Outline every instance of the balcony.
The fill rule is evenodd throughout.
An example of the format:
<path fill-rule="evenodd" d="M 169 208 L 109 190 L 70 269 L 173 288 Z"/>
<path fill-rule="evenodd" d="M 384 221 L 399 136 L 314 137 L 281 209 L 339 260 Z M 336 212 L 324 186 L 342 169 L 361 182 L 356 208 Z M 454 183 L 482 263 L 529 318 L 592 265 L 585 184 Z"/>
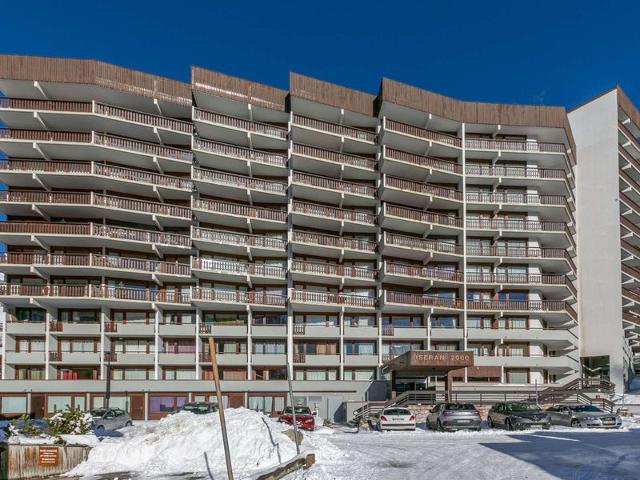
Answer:
<path fill-rule="evenodd" d="M 340 151 L 345 150 L 350 152 L 363 153 L 375 153 L 376 134 L 371 131 L 338 124 L 303 116 L 297 114 L 293 114 L 291 127 L 292 135 L 295 141 L 303 144 L 320 145 L 328 149 Z"/>
<path fill-rule="evenodd" d="M 519 367 L 526 368 L 547 368 L 576 370 L 579 366 L 579 362 L 564 352 L 562 355 L 555 356 L 547 355 L 483 355 L 475 356 L 476 365 L 481 367 L 494 366 L 498 367 L 505 366 L 513 368 Z"/>
<path fill-rule="evenodd" d="M 435 255 L 438 258 L 446 258 L 457 262 L 463 254 L 463 247 L 457 244 L 438 240 L 402 235 L 384 231 L 383 236 L 382 254 L 386 256 L 405 258 L 416 260 L 425 260 Z"/>
<path fill-rule="evenodd" d="M 285 307 L 286 303 L 286 297 L 282 295 L 270 294 L 261 292 L 247 291 L 232 291 L 198 287 L 192 287 L 191 296 L 193 303 L 202 305 L 215 304 L 220 308 L 228 308 L 252 306 L 258 306 L 261 308 L 274 308 L 281 309 Z"/>
<path fill-rule="evenodd" d="M 340 293 L 320 292 L 290 289 L 290 302 L 296 307 L 303 307 L 309 310 L 320 311 L 324 308 L 345 309 L 351 311 L 370 310 L 375 309 L 376 303 L 375 298 Z"/>
<path fill-rule="evenodd" d="M 567 225 L 563 222 L 528 220 L 494 218 L 492 219 L 482 219 L 472 218 L 466 220 L 467 230 L 483 231 L 514 232 L 519 232 L 528 234 L 533 233 L 559 233 L 567 236 L 568 241 L 572 234 L 568 230 Z"/>
<path fill-rule="evenodd" d="M 479 164 L 467 163 L 465 170 L 467 177 L 475 177 L 496 179 L 525 180 L 529 183 L 533 181 L 535 185 L 538 180 L 544 181 L 571 182 L 573 181 L 565 169 L 552 169 L 540 168 L 534 166 L 487 165 Z"/>
<path fill-rule="evenodd" d="M 297 365 L 304 366 L 334 366 L 336 367 L 340 365 L 340 355 L 336 353 L 316 354 L 294 353 L 293 356 L 293 363 Z"/>
<path fill-rule="evenodd" d="M 427 285 L 434 286 L 451 286 L 451 283 L 462 283 L 464 278 L 462 272 L 455 270 L 450 270 L 398 263 L 388 261 L 384 261 L 383 266 L 383 282 L 398 283 L 419 286 L 423 286 Z"/>
<path fill-rule="evenodd" d="M 86 189 L 117 191 L 129 193 L 134 184 L 138 194 L 150 197 L 159 196 L 164 199 L 188 198 L 193 188 L 193 182 L 187 178 L 164 175 L 155 173 L 92 162 L 22 160 L 10 159 L 0 161 L 0 181 L 10 186 L 24 187 L 38 189 L 44 184 L 53 189 L 69 189 L 77 187 L 79 178 Z"/>
<path fill-rule="evenodd" d="M 296 225 L 311 228 L 320 228 L 324 230 L 359 232 L 375 232 L 376 216 L 369 213 L 352 209 L 345 209 L 310 203 L 294 201 L 292 210 L 293 214 L 293 223 Z"/>
<path fill-rule="evenodd" d="M 215 337 L 221 336 L 228 337 L 245 337 L 248 333 L 248 328 L 246 323 L 238 322 L 225 322 L 220 324 L 201 324 L 199 330 L 200 335 L 211 335 Z"/>
<path fill-rule="evenodd" d="M 136 168 L 143 168 L 149 170 L 173 171 L 188 172 L 192 163 L 193 155 L 189 150 L 150 143 L 117 136 L 93 132 L 56 132 L 37 130 L 23 130 L 2 128 L 0 132 L 0 148 L 8 157 L 23 158 L 40 157 L 46 159 L 85 160 L 96 160 L 111 161 Z"/>
<path fill-rule="evenodd" d="M 569 329 L 563 328 L 525 328 L 521 329 L 491 328 L 474 328 L 468 327 L 468 336 L 470 340 L 488 340 L 529 341 L 561 342 L 574 343 L 579 339 Z"/>
<path fill-rule="evenodd" d="M 566 197 L 562 195 L 545 195 L 521 193 L 489 192 L 466 192 L 466 199 L 468 204 L 473 204 L 468 208 L 479 209 L 484 207 L 491 210 L 498 209 L 505 211 L 521 211 L 525 208 L 529 215 L 535 214 L 542 215 L 546 218 L 553 221 L 569 221 L 574 222 L 572 210 L 569 206 Z"/>
<path fill-rule="evenodd" d="M 328 324 L 302 324 L 296 323 L 293 327 L 293 337 L 302 337 L 318 339 L 327 338 L 338 338 L 340 335 L 340 329 L 338 325 L 326 323 Z"/>
<path fill-rule="evenodd" d="M 281 237 L 262 235 L 253 235 L 226 231 L 206 229 L 198 227 L 192 227 L 191 234 L 194 243 L 198 248 L 209 251 L 238 254 L 244 254 L 264 256 L 281 256 L 286 255 L 286 241 Z"/>
<path fill-rule="evenodd" d="M 287 168 L 288 162 L 286 154 L 276 153 L 237 146 L 203 139 L 195 136 L 192 142 L 192 149 L 200 165 L 210 168 L 230 171 L 244 175 L 273 176 L 282 176 L 287 175 Z"/>
<path fill-rule="evenodd" d="M 287 145 L 288 130 L 284 128 L 266 123 L 262 123 L 222 114 L 205 111 L 197 108 L 193 108 L 193 117 L 196 128 L 200 136 L 217 140 L 222 140 L 229 143 L 247 146 L 253 146 L 259 149 L 285 149 Z"/>
<path fill-rule="evenodd" d="M 423 312 L 427 309 L 435 309 L 447 311 L 459 311 L 464 309 L 464 302 L 458 299 L 433 295 L 408 293 L 385 290 L 384 295 L 384 306 L 382 310 L 398 312 Z"/>
<path fill-rule="evenodd" d="M 572 272 L 576 272 L 576 266 L 566 249 L 562 248 L 550 248 L 509 246 L 505 245 L 494 245 L 488 246 L 469 245 L 466 252 L 468 257 L 476 257 L 483 258 L 490 257 L 499 261 L 509 263 L 516 262 L 522 262 L 526 263 L 532 259 L 537 259 L 536 264 L 547 270 L 559 270 L 565 272 L 568 266 Z"/>
<path fill-rule="evenodd" d="M 297 198 L 302 198 L 316 202 L 323 202 L 337 204 L 341 206 L 344 204 L 351 206 L 375 206 L 376 188 L 369 184 L 349 182 L 327 177 L 312 175 L 296 171 L 294 171 L 292 180 L 294 196 Z"/>
<path fill-rule="evenodd" d="M 382 161 L 380 169 L 384 174 L 408 178 L 421 179 L 427 176 L 431 182 L 457 182 L 463 174 L 462 165 L 453 161 L 411 153 L 400 150 L 384 145 L 382 152 Z"/>
<path fill-rule="evenodd" d="M 185 279 L 190 279 L 191 271 L 188 265 L 175 262 L 169 262 L 96 254 L 51 254 L 9 253 L 0 253 L 0 263 L 5 273 L 11 273 L 29 275 L 31 266 L 37 267 L 37 271 L 47 275 L 71 274 L 78 276 L 104 276 L 136 279 L 166 281 Z"/>
<path fill-rule="evenodd" d="M 383 180 L 382 200 L 386 202 L 406 204 L 423 208 L 428 208 L 455 209 L 459 208 L 463 199 L 462 192 L 452 188 L 448 188 L 414 181 L 401 178 L 384 175 Z"/>
<path fill-rule="evenodd" d="M 363 180 L 374 180 L 376 177 L 376 169 L 377 163 L 374 158 L 360 156 L 298 143 L 293 143 L 291 149 L 292 167 L 297 170 L 301 170 L 333 177 L 339 177 L 343 176 L 349 178 Z"/>
<path fill-rule="evenodd" d="M 286 280 L 286 268 L 272 265 L 208 259 L 197 257 L 192 257 L 191 267 L 197 277 L 202 278 L 207 278 L 219 280 L 234 280 L 257 282 L 261 279 L 266 280 Z"/>
<path fill-rule="evenodd" d="M 180 206 L 131 198 L 106 195 L 93 192 L 24 191 L 1 191 L 0 196 L 0 202 L 4 213 L 8 215 L 29 216 L 34 210 L 47 220 L 51 217 L 79 217 L 84 218 L 107 217 L 114 220 L 135 223 L 160 224 L 166 226 L 186 226 L 190 224 L 192 216 L 189 208 Z"/>
<path fill-rule="evenodd" d="M 191 123 L 159 115 L 156 115 L 97 102 L 84 102 L 11 98 L 1 98 L 0 103 L 0 119 L 21 129 L 38 129 L 42 127 L 38 117 L 52 130 L 69 131 L 97 131 L 137 138 L 144 141 L 171 144 L 188 144 L 193 130 Z"/>
<path fill-rule="evenodd" d="M 376 275 L 376 270 L 371 268 L 366 268 L 347 265 L 327 263 L 320 263 L 298 260 L 294 260 L 292 264 L 291 270 L 294 280 L 311 282 L 315 281 L 337 283 L 342 283 L 352 285 L 362 285 L 375 283 Z"/>
<path fill-rule="evenodd" d="M 207 195 L 214 195 L 232 200 L 243 201 L 251 201 L 259 203 L 280 202 L 286 201 L 287 183 L 267 180 L 258 178 L 232 174 L 220 171 L 204 169 L 193 167 L 192 172 L 192 177 L 198 188 L 199 193 Z"/>
<path fill-rule="evenodd" d="M 153 303 L 183 306 L 190 304 L 189 295 L 178 292 L 166 290 L 156 290 L 114 287 L 107 285 L 69 285 L 47 284 L 32 285 L 28 284 L 12 284 L 2 283 L 0 287 L 0 295 L 7 304 L 23 304 L 31 299 L 44 299 L 48 303 L 67 307 L 76 306 L 93 306 L 97 303 L 110 306 L 127 304 L 131 307 L 139 306 L 145 308 L 150 308 Z"/>
<path fill-rule="evenodd" d="M 450 235 L 459 233 L 463 227 L 462 219 L 456 216 L 442 214 L 414 209 L 386 203 L 383 203 L 383 210 L 382 227 L 387 229 L 424 234 L 430 233 L 435 234 L 446 234 Z"/>
<path fill-rule="evenodd" d="M 282 210 L 258 207 L 243 204 L 233 203 L 210 199 L 198 199 L 192 198 L 192 208 L 196 217 L 201 221 L 223 225 L 242 228 L 249 228 L 250 232 L 254 228 L 267 230 L 270 229 L 282 229 L 286 228 L 287 212 Z"/>
<path fill-rule="evenodd" d="M 442 132 L 434 131 L 400 122 L 383 117 L 382 130 L 382 135 L 380 143 L 404 151 L 418 153 L 428 150 L 435 156 L 457 156 L 462 146 L 462 139 L 454 135 Z"/>
<path fill-rule="evenodd" d="M 557 300 L 525 300 L 521 301 L 511 300 L 481 300 L 477 301 L 467 301 L 467 309 L 471 311 L 508 312 L 528 312 L 534 314 L 546 314 L 569 315 L 573 320 L 577 320 L 577 315 L 568 302 Z"/>
<path fill-rule="evenodd" d="M 376 243 L 368 240 L 352 237 L 345 237 L 294 230 L 292 233 L 293 251 L 298 254 L 321 255 L 334 258 L 338 257 L 359 258 L 370 258 L 375 257 L 376 251 Z"/>
<path fill-rule="evenodd" d="M 468 283 L 475 284 L 513 285 L 555 286 L 560 287 L 566 287 L 568 280 L 566 275 L 552 274 L 510 273 L 506 272 L 502 273 L 482 272 L 466 272 L 466 278 Z"/>
<path fill-rule="evenodd" d="M 535 154 L 570 156 L 569 149 L 563 144 L 555 143 L 539 142 L 534 140 L 530 141 L 519 141 L 483 138 L 467 138 L 465 141 L 465 149 L 470 150 L 495 153 L 500 152 L 502 158 L 508 159 L 513 158 L 508 154 L 513 153 L 520 154 L 517 156 L 513 156 L 514 159 L 521 159 L 521 154 Z"/>

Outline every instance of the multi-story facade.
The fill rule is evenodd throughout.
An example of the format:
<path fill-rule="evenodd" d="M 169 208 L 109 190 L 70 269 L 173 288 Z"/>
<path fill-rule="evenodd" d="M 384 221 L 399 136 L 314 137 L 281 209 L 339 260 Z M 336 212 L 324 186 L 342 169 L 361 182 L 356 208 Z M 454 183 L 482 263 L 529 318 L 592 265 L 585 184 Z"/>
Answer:
<path fill-rule="evenodd" d="M 462 102 L 384 78 L 377 96 L 291 73 L 288 91 L 193 67 L 191 85 L 94 61 L 0 55 L 0 121 L 0 149 L 7 155 L 0 165 L 0 180 L 8 186 L 0 199 L 7 221 L 0 224 L 0 240 L 6 244 L 0 267 L 6 277 L 0 296 L 7 313 L 0 413 L 25 410 L 41 415 L 66 405 L 89 407 L 102 405 L 107 375 L 111 378 L 112 401 L 126 406 L 136 418 L 156 418 L 188 399 L 208 399 L 213 395 L 207 338 L 215 336 L 225 401 L 271 412 L 283 408 L 288 365 L 297 396 L 319 407 L 323 415 L 333 415 L 345 401 L 380 396 L 380 366 L 387 360 L 410 349 L 474 351 L 475 367 L 454 372 L 455 389 L 530 389 L 564 383 L 580 375 L 576 281 L 575 148 L 564 108 Z M 392 391 L 438 388 L 438 379 L 397 378 Z"/>
<path fill-rule="evenodd" d="M 640 113 L 620 88 L 616 87 L 572 110 L 569 114 L 570 123 L 575 136 L 580 167 L 577 178 L 578 220 L 580 253 L 578 263 L 581 274 L 579 278 L 581 331 L 580 338 L 585 374 L 603 374 L 611 378 L 621 392 L 633 376 L 634 353 L 640 352 L 640 251 L 638 247 L 640 236 Z"/>

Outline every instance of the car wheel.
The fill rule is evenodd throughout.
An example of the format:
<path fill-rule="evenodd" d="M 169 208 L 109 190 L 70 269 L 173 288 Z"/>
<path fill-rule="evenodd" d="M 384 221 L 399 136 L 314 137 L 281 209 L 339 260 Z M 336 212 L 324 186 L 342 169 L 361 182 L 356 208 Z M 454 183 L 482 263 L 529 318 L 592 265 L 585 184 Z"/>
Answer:
<path fill-rule="evenodd" d="M 508 431 L 512 431 L 514 428 L 510 419 L 506 419 L 505 422 L 505 426 Z"/>
<path fill-rule="evenodd" d="M 491 428 L 495 428 L 494 422 L 493 421 L 491 417 L 489 416 L 487 419 L 487 423 L 490 429 Z"/>
<path fill-rule="evenodd" d="M 574 418 L 571 422 L 571 427 L 574 428 L 579 428 L 580 426 L 580 424 L 579 420 L 575 419 Z"/>
<path fill-rule="evenodd" d="M 100 425 L 96 427 L 96 431 L 100 431 L 104 432 L 105 431 L 105 427 L 102 425 Z"/>
<path fill-rule="evenodd" d="M 127 421 L 125 425 L 127 427 L 133 426 L 132 421 Z"/>
<path fill-rule="evenodd" d="M 440 420 L 438 420 L 437 423 L 437 430 L 441 432 L 444 432 L 445 430 Z"/>

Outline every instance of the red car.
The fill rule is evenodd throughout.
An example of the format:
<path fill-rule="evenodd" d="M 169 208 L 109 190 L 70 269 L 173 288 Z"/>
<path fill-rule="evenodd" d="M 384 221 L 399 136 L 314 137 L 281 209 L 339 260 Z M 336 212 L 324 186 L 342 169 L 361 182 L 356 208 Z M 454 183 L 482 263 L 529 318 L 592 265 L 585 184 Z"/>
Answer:
<path fill-rule="evenodd" d="M 302 429 L 312 431 L 315 427 L 315 420 L 311 411 L 308 407 L 300 406 L 295 406 L 295 414 L 297 426 Z M 286 407 L 285 408 L 280 415 L 278 421 L 281 422 L 293 425 L 292 407 Z"/>

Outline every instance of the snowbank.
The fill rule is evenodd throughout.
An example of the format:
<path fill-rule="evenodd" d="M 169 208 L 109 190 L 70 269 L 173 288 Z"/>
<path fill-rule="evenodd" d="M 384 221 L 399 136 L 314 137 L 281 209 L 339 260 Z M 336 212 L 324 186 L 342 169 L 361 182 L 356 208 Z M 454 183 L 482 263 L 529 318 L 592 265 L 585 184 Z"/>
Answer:
<path fill-rule="evenodd" d="M 218 413 L 203 415 L 183 412 L 166 417 L 156 424 L 147 424 L 127 428 L 122 438 L 106 438 L 90 452 L 88 460 L 69 472 L 69 476 L 88 476 L 107 473 L 124 472 L 140 472 L 147 476 L 210 471 L 213 478 L 222 478 L 226 473 L 225 460 Z M 296 456 L 295 443 L 281 432 L 290 427 L 277 423 L 260 413 L 242 408 L 225 410 L 226 421 L 233 467 L 237 478 L 246 478 L 253 473 L 278 464 Z"/>

